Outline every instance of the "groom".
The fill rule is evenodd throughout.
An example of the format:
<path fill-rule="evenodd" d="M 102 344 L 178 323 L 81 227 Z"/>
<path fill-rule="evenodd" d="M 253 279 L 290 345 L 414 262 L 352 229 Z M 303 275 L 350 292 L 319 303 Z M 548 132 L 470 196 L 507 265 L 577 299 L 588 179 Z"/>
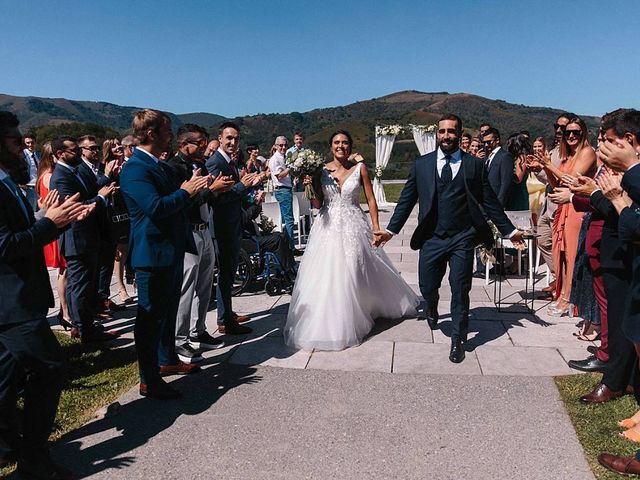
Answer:
<path fill-rule="evenodd" d="M 419 223 L 411 239 L 411 249 L 420 249 L 419 262 L 419 282 L 420 290 L 427 303 L 426 318 L 430 328 L 435 330 L 438 320 L 439 288 L 448 263 L 450 269 L 449 280 L 452 294 L 451 303 L 452 326 L 450 361 L 460 364 L 466 356 L 461 344 L 467 341 L 469 305 L 469 292 L 471 288 L 474 250 L 478 240 L 486 244 L 493 243 L 493 234 L 486 221 L 487 217 L 493 221 L 502 235 L 510 239 L 516 245 L 522 245 L 522 232 L 518 231 L 509 220 L 488 181 L 483 161 L 459 150 L 459 141 L 462 130 L 462 122 L 456 115 L 446 114 L 438 122 L 437 140 L 438 146 L 436 151 L 418 158 L 414 163 L 386 231 L 375 231 L 376 245 L 382 246 L 401 230 L 417 201 L 419 202 Z"/>

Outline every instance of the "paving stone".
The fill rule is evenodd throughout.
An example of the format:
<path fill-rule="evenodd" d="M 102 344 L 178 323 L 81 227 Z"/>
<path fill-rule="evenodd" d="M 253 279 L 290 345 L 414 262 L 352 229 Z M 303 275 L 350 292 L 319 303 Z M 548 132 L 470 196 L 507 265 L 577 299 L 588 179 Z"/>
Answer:
<path fill-rule="evenodd" d="M 571 374 L 572 372 L 556 348 L 532 347 L 522 347 L 518 348 L 491 346 L 478 346 L 475 351 L 484 375 L 551 376 Z"/>
<path fill-rule="evenodd" d="M 310 353 L 302 350 L 296 351 L 287 348 L 282 337 L 274 337 L 268 336 L 266 337 L 256 338 L 245 341 L 234 351 L 229 360 L 230 363 L 241 365 L 258 365 L 291 368 L 304 369 L 309 359 Z"/>
<path fill-rule="evenodd" d="M 469 329 L 468 344 L 472 346 L 489 345 L 509 346 L 513 347 L 513 343 L 508 335 L 504 326 L 501 322 L 492 322 L 469 320 Z M 449 319 L 439 323 L 437 329 L 433 331 L 433 342 L 450 345 L 451 341 L 451 333 L 452 323 Z"/>
<path fill-rule="evenodd" d="M 450 349 L 450 345 L 432 343 L 396 342 L 394 351 L 393 368 L 394 373 L 446 374 L 469 375 L 481 375 L 480 368 L 476 356 L 474 352 L 466 352 L 466 358 L 462 363 L 456 364 L 450 362 L 448 358 Z"/>
<path fill-rule="evenodd" d="M 579 346 L 581 342 L 575 338 L 572 334 L 577 331 L 575 326 L 567 324 L 553 324 L 543 325 L 537 324 L 525 319 L 507 321 L 502 322 L 506 329 L 515 346 L 562 347 L 572 347 Z"/>
<path fill-rule="evenodd" d="M 587 346 L 597 346 L 592 342 L 585 342 L 584 341 L 585 345 L 575 346 L 562 347 L 558 347 L 558 351 L 567 364 L 570 360 L 583 360 L 587 358 L 593 354 L 587 351 Z M 578 374 L 583 372 L 571 369 L 572 372 Z"/>
<path fill-rule="evenodd" d="M 314 351 L 306 368 L 312 369 L 335 370 L 382 372 L 391 372 L 392 359 L 393 355 L 393 342 L 387 341 L 367 341 L 357 347 L 349 348 L 338 352 Z"/>
<path fill-rule="evenodd" d="M 433 338 L 432 334 L 425 320 L 409 319 L 401 320 L 383 322 L 377 322 L 372 333 L 370 335 L 369 341 L 385 341 L 400 342 L 398 341 L 433 343 Z"/>

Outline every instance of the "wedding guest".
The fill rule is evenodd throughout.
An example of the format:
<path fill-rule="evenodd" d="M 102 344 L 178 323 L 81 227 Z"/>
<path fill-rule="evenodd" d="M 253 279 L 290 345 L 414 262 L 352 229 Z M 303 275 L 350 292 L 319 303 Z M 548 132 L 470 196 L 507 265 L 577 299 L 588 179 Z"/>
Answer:
<path fill-rule="evenodd" d="M 222 347 L 225 342 L 211 336 L 207 331 L 205 322 L 212 290 L 215 265 L 215 253 L 213 241 L 208 226 L 210 212 L 209 203 L 214 200 L 214 193 L 228 191 L 235 182 L 220 175 L 208 187 L 197 193 L 186 211 L 189 223 L 189 228 L 196 248 L 194 253 L 186 252 L 184 257 L 182 285 L 176 320 L 175 349 L 179 359 L 186 363 L 197 363 L 202 361 L 201 350 L 209 350 Z M 197 170 L 203 177 L 208 175 L 204 160 L 204 152 L 208 142 L 208 135 L 206 129 L 194 124 L 184 124 L 177 131 L 178 152 L 166 163 L 173 168 L 174 175 L 178 183 L 188 181 Z"/>
<path fill-rule="evenodd" d="M 217 151 L 220 146 L 220 141 L 217 139 L 212 139 L 208 144 L 205 150 L 204 155 L 205 159 L 209 158 Z"/>
<path fill-rule="evenodd" d="M 127 135 L 121 139 L 121 144 L 123 148 L 124 156 L 124 163 L 132 156 L 136 146 L 137 142 L 133 135 Z"/>
<path fill-rule="evenodd" d="M 487 177 L 490 184 L 503 207 L 505 206 L 513 187 L 514 159 L 501 145 L 500 134 L 498 130 L 490 126 L 482 136 L 483 150 L 486 154 L 485 167 L 487 171 Z"/>
<path fill-rule="evenodd" d="M 533 225 L 537 225 L 540 211 L 541 211 L 544 200 L 546 188 L 546 184 L 540 181 L 536 175 L 536 173 L 529 168 L 529 172 L 526 183 L 529 196 L 529 208 L 531 211 Z M 547 152 L 546 141 L 544 137 L 537 137 L 533 143 L 533 155 L 543 155 Z M 534 159 L 528 157 L 527 162 Z"/>
<path fill-rule="evenodd" d="M 114 270 L 118 289 L 118 295 L 120 302 L 124 305 L 130 305 L 133 301 L 128 292 L 124 280 L 126 263 L 128 252 L 128 241 L 130 225 L 129 217 L 124 199 L 120 191 L 116 189 L 111 196 L 107 211 L 107 224 L 109 239 L 115 246 L 115 252 L 109 247 L 109 255 L 114 252 L 114 258 L 106 258 L 104 262 L 113 266 L 105 268 L 109 283 L 111 282 L 111 276 Z M 125 162 L 125 150 L 117 138 L 104 140 L 102 148 L 102 162 L 105 166 L 105 175 L 119 187 L 120 183 L 120 174 Z M 129 143 L 129 149 L 132 153 L 133 143 Z"/>
<path fill-rule="evenodd" d="M 542 294 L 538 299 L 550 300 L 554 300 L 554 294 L 556 286 L 556 274 L 553 261 L 553 240 L 552 229 L 553 221 L 558 205 L 550 200 L 549 195 L 553 193 L 553 188 L 549 183 L 546 170 L 542 166 L 541 159 L 547 156 L 543 153 L 538 153 L 535 160 L 529 160 L 529 169 L 535 173 L 537 178 L 547 186 L 544 200 L 538 220 L 537 227 L 537 232 L 539 236 L 537 242 L 537 247 L 549 270 L 551 278 L 549 286 L 542 289 Z M 559 167 L 561 162 L 560 153 L 560 145 L 564 130 L 569 122 L 575 115 L 568 113 L 563 113 L 558 116 L 554 125 L 554 133 L 555 135 L 554 148 L 548 153 L 552 166 Z"/>
<path fill-rule="evenodd" d="M 479 127 L 479 137 L 482 138 L 485 136 L 492 127 L 489 123 L 482 123 Z"/>
<path fill-rule="evenodd" d="M 569 185 L 575 184 L 575 179 L 578 175 L 593 176 L 596 165 L 595 150 L 589 145 L 587 127 L 583 120 L 578 117 L 573 117 L 565 128 L 559 150 L 561 161 L 559 168 L 554 166 L 549 155 L 541 157 L 549 182 L 554 188 L 554 193 L 549 195 L 550 200 L 558 205 L 553 224 L 553 253 L 554 269 L 557 274 L 555 295 L 557 302 L 549 308 L 549 314 L 556 316 L 566 315 L 572 307 L 569 302 L 576 254 L 583 213 L 577 212 L 570 202 L 570 194 Z"/>
<path fill-rule="evenodd" d="M 79 203 L 77 194 L 72 196 L 60 205 L 55 192 L 46 200 L 40 218 L 36 220 L 33 211 L 16 185 L 27 183 L 30 173 L 21 151 L 21 137 L 16 116 L 8 112 L 0 112 L 0 246 L 0 318 L 0 435 L 0 469 L 17 460 L 17 473 L 20 478 L 39 479 L 71 479 L 76 477 L 71 472 L 55 463 L 50 454 L 48 440 L 52 430 L 64 379 L 64 355 L 56 338 L 49 327 L 46 317 L 48 309 L 55 305 L 47 271 L 44 263 L 43 246 L 55 240 L 58 230 L 64 228 L 72 221 L 80 221 L 87 213 L 88 207 Z M 18 410 L 18 393 L 21 381 L 24 400 L 21 416 Z"/>
<path fill-rule="evenodd" d="M 24 136 L 23 142 L 25 147 L 23 153 L 25 159 L 29 167 L 29 180 L 25 185 L 21 187 L 30 205 L 34 211 L 38 211 L 37 200 L 36 182 L 37 178 L 37 170 L 40 160 L 40 156 L 36 150 L 36 138 L 34 134 L 29 133 Z"/>
<path fill-rule="evenodd" d="M 66 330 L 72 328 L 71 320 L 66 295 L 66 286 L 67 282 L 66 273 L 66 263 L 60 251 L 59 247 L 58 238 L 47 244 L 43 248 L 44 252 L 45 264 L 48 268 L 53 268 L 58 270 L 57 285 L 58 298 L 60 303 L 60 308 L 57 318 L 58 323 Z M 52 174 L 55 167 L 55 158 L 53 155 L 51 142 L 46 142 L 43 146 L 40 161 L 38 165 L 36 188 L 38 193 L 40 209 L 42 207 L 42 203 L 49 193 L 49 187 Z"/>
<path fill-rule="evenodd" d="M 298 152 L 306 148 L 304 144 L 304 134 L 300 131 L 295 131 L 293 134 L 293 145 L 287 149 L 285 154 Z"/>
<path fill-rule="evenodd" d="M 185 251 L 195 252 L 186 212 L 193 197 L 208 186 L 209 177 L 200 175 L 196 172 L 190 179 L 179 184 L 175 182 L 173 169 L 158 157 L 170 150 L 173 138 L 170 117 L 157 110 L 145 109 L 135 113 L 132 125 L 133 132 L 139 143 L 134 152 L 133 157 L 126 162 L 120 174 L 121 189 L 129 212 L 131 222 L 130 245 L 131 264 L 135 270 L 138 289 L 138 307 L 134 330 L 134 336 L 138 359 L 140 378 L 139 394 L 160 399 L 173 399 L 181 396 L 180 392 L 163 381 L 161 374 L 183 374 L 196 372 L 199 367 L 180 362 L 175 351 L 175 339 L 176 317 L 180 298 Z"/>
<path fill-rule="evenodd" d="M 460 148 L 463 152 L 467 152 L 468 154 L 470 144 L 472 140 L 472 135 L 466 132 L 462 134 L 460 144 Z"/>
<path fill-rule="evenodd" d="M 528 137 L 520 133 L 511 135 L 508 139 L 506 144 L 507 150 L 513 159 L 514 167 L 512 176 L 513 180 L 513 186 L 509 195 L 505 203 L 505 211 L 523 211 L 529 209 L 529 196 L 525 180 L 528 174 L 527 165 L 527 156 L 531 154 L 533 150 L 529 141 Z"/>
<path fill-rule="evenodd" d="M 468 148 L 468 153 L 474 156 L 478 156 L 479 152 L 481 148 L 481 141 L 479 138 L 475 137 L 473 138 L 472 138 Z"/>
<path fill-rule="evenodd" d="M 287 150 L 288 141 L 286 137 L 282 136 L 278 136 L 275 141 L 274 146 L 276 150 L 269 161 L 269 169 L 271 173 L 271 177 L 275 190 L 274 195 L 279 204 L 282 220 L 284 224 L 287 237 L 291 250 L 295 249 L 293 229 L 294 222 L 293 213 L 293 204 L 292 181 L 290 175 L 290 171 L 285 162 L 285 153 Z"/>
<path fill-rule="evenodd" d="M 73 327 L 71 331 L 72 336 L 79 338 L 83 343 L 107 341 L 119 336 L 114 332 L 105 332 L 102 326 L 94 323 L 93 318 L 96 308 L 95 304 L 97 293 L 96 281 L 98 265 L 97 255 L 100 239 L 98 218 L 106 206 L 106 198 L 114 190 L 114 185 L 109 185 L 99 188 L 95 176 L 82 171 L 82 161 L 76 139 L 67 135 L 52 140 L 52 147 L 57 163 L 50 180 L 50 188 L 57 190 L 62 199 L 78 194 L 81 202 L 93 206 L 93 212 L 82 220 L 72 222 L 59 233 L 60 250 L 67 264 L 67 280 L 66 295 Z"/>
<path fill-rule="evenodd" d="M 249 320 L 249 316 L 239 316 L 232 310 L 232 288 L 238 262 L 242 237 L 242 202 L 248 188 L 256 185 L 259 180 L 255 173 L 247 173 L 241 178 L 236 164 L 232 159 L 238 149 L 240 137 L 239 127 L 231 122 L 225 122 L 219 128 L 218 139 L 221 147 L 206 162 L 207 170 L 212 177 L 216 178 L 221 174 L 234 180 L 234 184 L 229 191 L 221 193 L 213 203 L 213 222 L 219 257 L 219 265 L 216 290 L 217 306 L 217 320 L 219 332 L 234 335 L 251 333 L 252 329 L 239 323 Z"/>

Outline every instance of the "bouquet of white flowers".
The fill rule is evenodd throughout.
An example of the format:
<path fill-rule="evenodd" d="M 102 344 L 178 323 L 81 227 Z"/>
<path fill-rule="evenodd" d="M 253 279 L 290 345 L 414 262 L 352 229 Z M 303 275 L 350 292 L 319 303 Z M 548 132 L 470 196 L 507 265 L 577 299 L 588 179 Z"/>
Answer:
<path fill-rule="evenodd" d="M 316 152 L 310 149 L 303 149 L 295 152 L 287 152 L 285 161 L 291 176 L 300 180 L 301 180 L 306 176 L 314 176 L 323 166 L 325 162 L 323 157 Z M 310 200 L 317 198 L 316 192 L 311 184 L 305 186 L 305 197 Z"/>

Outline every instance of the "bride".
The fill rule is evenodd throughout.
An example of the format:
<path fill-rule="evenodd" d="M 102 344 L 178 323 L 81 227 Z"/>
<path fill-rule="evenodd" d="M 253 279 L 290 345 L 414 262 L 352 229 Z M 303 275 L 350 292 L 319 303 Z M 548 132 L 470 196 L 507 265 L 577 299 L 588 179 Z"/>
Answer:
<path fill-rule="evenodd" d="M 349 160 L 353 140 L 348 132 L 339 130 L 329 139 L 333 161 L 325 165 L 319 178 L 314 178 L 315 189 L 320 198 L 312 201 L 313 207 L 321 209 L 311 228 L 308 244 L 301 262 L 293 292 L 284 332 L 285 341 L 288 346 L 308 350 L 339 350 L 359 344 L 372 328 L 376 318 L 397 318 L 407 315 L 415 316 L 419 300 L 417 296 L 396 270 L 382 248 L 373 248 L 373 230 L 379 230 L 378 211 L 367 169 L 362 163 L 354 163 Z M 371 224 L 359 204 L 360 186 L 364 187 L 371 218 Z"/>

